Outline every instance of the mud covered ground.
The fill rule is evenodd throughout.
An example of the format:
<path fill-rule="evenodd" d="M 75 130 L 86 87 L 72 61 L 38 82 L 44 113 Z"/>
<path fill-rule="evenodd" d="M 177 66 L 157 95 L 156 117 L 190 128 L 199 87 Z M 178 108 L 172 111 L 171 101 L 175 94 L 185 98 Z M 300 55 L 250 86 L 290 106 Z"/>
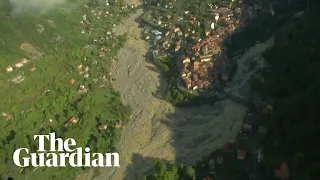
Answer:
<path fill-rule="evenodd" d="M 226 100 L 220 101 L 211 106 L 206 105 L 189 108 L 177 108 L 164 101 L 152 95 L 160 86 L 164 88 L 165 80 L 160 75 L 155 66 L 144 56 L 147 52 L 147 44 L 144 40 L 140 39 L 141 30 L 135 20 L 142 14 L 142 10 L 139 11 L 123 21 L 114 31 L 119 34 L 128 33 L 129 37 L 128 41 L 118 55 L 118 61 L 113 65 L 112 72 L 112 76 L 116 79 L 112 83 L 114 88 L 121 93 L 123 103 L 132 106 L 133 113 L 129 122 L 123 129 L 120 145 L 120 168 L 102 168 L 101 173 L 95 180 L 141 180 L 145 172 L 149 171 L 155 158 L 158 158 L 169 161 L 175 161 L 189 164 L 201 159 L 203 155 L 207 154 L 220 147 L 226 142 L 230 142 L 234 141 L 236 136 L 239 131 L 242 124 L 242 120 L 248 108 L 231 100 Z M 263 66 L 263 59 L 260 54 L 267 48 L 273 45 L 273 38 L 270 38 L 267 42 L 259 44 L 251 48 L 242 56 L 237 59 L 239 66 L 234 78 L 232 85 L 232 92 L 237 95 L 241 96 L 246 88 L 249 77 L 256 69 L 250 67 L 250 62 L 255 61 L 258 65 Z M 127 0 L 127 3 L 139 4 L 137 0 Z"/>
<path fill-rule="evenodd" d="M 152 163 L 152 159 L 158 158 L 170 161 L 176 161 L 186 163 L 192 163 L 197 160 L 201 159 L 202 155 L 208 154 L 215 149 L 220 147 L 226 142 L 234 141 L 235 138 L 241 126 L 241 121 L 245 114 L 247 108 L 230 100 L 221 101 L 212 106 L 205 106 L 189 108 L 175 108 L 168 103 L 153 96 L 153 93 L 159 88 L 161 79 L 159 73 L 156 69 L 145 57 L 147 50 L 147 44 L 144 40 L 140 39 L 140 30 L 135 20 L 143 11 L 139 11 L 127 19 L 119 26 L 114 30 L 117 34 L 128 33 L 129 39 L 125 46 L 118 54 L 118 61 L 113 67 L 112 74 L 115 79 L 112 86 L 121 93 L 124 104 L 129 104 L 133 110 L 133 114 L 129 123 L 123 130 L 120 149 L 121 168 L 103 168 L 101 174 L 96 180 L 142 179 L 143 173 L 150 169 Z"/>

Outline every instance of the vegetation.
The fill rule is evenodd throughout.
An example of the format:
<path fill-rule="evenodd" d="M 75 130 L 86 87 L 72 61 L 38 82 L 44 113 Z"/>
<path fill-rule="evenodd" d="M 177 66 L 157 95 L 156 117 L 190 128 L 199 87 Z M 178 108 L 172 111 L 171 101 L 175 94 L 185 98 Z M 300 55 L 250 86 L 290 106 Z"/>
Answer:
<path fill-rule="evenodd" d="M 70 0 L 64 5 L 55 7 L 44 14 L 25 12 L 11 16 L 10 12 L 12 8 L 8 0 L 1 3 L 0 14 L 0 64 L 2 70 L 0 74 L 0 95 L 2 102 L 0 106 L 1 114 L 0 131 L 0 160 L 0 178 L 11 176 L 17 179 L 25 179 L 28 175 L 28 179 L 71 179 L 82 169 L 72 168 L 40 168 L 35 171 L 33 167 L 21 169 L 15 166 L 12 161 L 12 155 L 15 149 L 23 147 L 29 148 L 34 152 L 37 148 L 37 144 L 33 140 L 33 135 L 56 132 L 59 137 L 66 138 L 72 137 L 76 140 L 77 146 L 82 147 L 88 146 L 96 152 L 111 152 L 117 149 L 120 136 L 120 129 L 115 128 L 115 123 L 118 119 L 124 123 L 128 120 L 130 109 L 122 105 L 119 94 L 113 90 L 110 84 L 108 72 L 110 66 L 116 55 L 117 50 L 121 48 L 126 40 L 125 36 L 117 37 L 110 33 L 113 26 L 135 9 L 121 8 L 124 6 L 122 2 L 112 3 L 107 7 L 104 1 L 97 0 L 84 4 L 77 0 Z M 65 128 L 65 124 L 72 116 L 78 117 L 80 122 L 69 128 Z M 88 67 L 88 79 L 81 76 L 77 67 L 81 63 L 84 67 Z M 77 92 L 79 84 L 89 88 L 88 94 L 81 94 Z M 25 58 L 29 60 L 23 67 L 15 68 L 14 64 Z M 103 57 L 99 57 L 98 52 L 102 46 L 110 50 Z M 90 25 L 79 24 L 85 13 Z M 97 129 L 102 123 L 106 123 L 108 127 L 104 132 Z M 92 11 L 97 12 L 101 11 L 100 19 L 96 18 Z M 12 72 L 6 72 L 6 66 L 13 66 Z M 11 118 L 2 116 L 2 112 L 12 116 Z M 18 78 L 23 82 L 11 81 Z M 35 67 L 35 71 L 30 71 L 30 67 Z M 75 83 L 70 83 L 70 79 L 74 79 Z M 87 32 L 93 28 L 91 35 Z M 110 12 L 105 17 L 106 12 Z"/>
<path fill-rule="evenodd" d="M 230 179 L 245 180 L 251 178 L 247 170 L 249 160 L 236 160 L 236 146 L 232 146 L 229 150 L 222 148 L 216 150 L 204 157 L 198 162 L 193 165 L 186 166 L 183 164 L 174 163 L 165 165 L 165 162 L 160 160 L 156 160 L 153 172 L 146 176 L 145 177 L 146 180 L 193 180 L 198 179 L 196 180 L 208 179 L 208 180 L 217 178 L 218 179 Z M 210 164 L 210 161 L 217 160 L 218 157 L 222 157 L 226 160 L 222 164 L 218 164 L 215 161 L 215 165 Z M 249 157 L 248 159 L 253 160 Z"/>
<path fill-rule="evenodd" d="M 154 62 L 156 66 L 160 68 L 165 76 L 166 76 L 167 82 L 168 83 L 166 89 L 164 97 L 165 100 L 173 104 L 173 105 L 184 106 L 192 104 L 194 105 L 194 103 L 199 101 L 199 96 L 196 94 L 191 94 L 187 92 L 180 90 L 177 86 L 177 78 L 179 77 L 179 73 L 175 62 L 176 62 L 176 58 L 172 56 L 168 55 L 169 56 L 159 58 L 155 58 Z"/>
<path fill-rule="evenodd" d="M 275 46 L 264 55 L 271 67 L 270 72 L 265 74 L 265 83 L 260 85 L 260 90 L 269 96 L 274 97 L 276 104 L 271 126 L 271 130 L 267 136 L 264 143 L 265 153 L 267 157 L 263 168 L 265 174 L 264 178 L 270 180 L 275 179 L 272 175 L 274 169 L 279 169 L 280 165 L 283 161 L 287 162 L 292 180 L 301 179 L 309 180 L 314 179 L 319 179 L 319 163 L 320 158 L 318 154 L 320 147 L 318 142 L 319 132 L 318 130 L 320 126 L 318 119 L 320 115 L 318 110 L 320 99 L 318 92 L 320 85 L 318 80 L 320 76 L 318 69 L 320 64 L 317 60 L 320 46 L 319 41 L 319 27 L 316 22 L 320 12 L 312 9 L 300 18 L 295 19 L 288 22 L 277 32 Z"/>
<path fill-rule="evenodd" d="M 173 165 L 170 167 L 169 167 L 162 161 L 156 161 L 155 166 L 155 171 L 151 174 L 149 176 L 145 176 L 144 180 L 174 180 L 179 179 L 190 180 L 194 180 L 196 179 L 195 170 L 192 166 L 186 166 L 182 165 L 178 166 L 177 165 Z"/>

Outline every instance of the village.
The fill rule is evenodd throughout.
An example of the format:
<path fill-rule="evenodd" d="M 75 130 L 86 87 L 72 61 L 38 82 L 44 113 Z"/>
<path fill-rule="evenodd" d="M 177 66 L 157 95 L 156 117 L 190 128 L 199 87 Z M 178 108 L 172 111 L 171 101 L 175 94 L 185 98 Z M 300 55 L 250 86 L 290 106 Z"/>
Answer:
<path fill-rule="evenodd" d="M 176 65 L 180 75 L 177 79 L 181 81 L 186 90 L 190 92 L 204 92 L 211 91 L 216 88 L 221 86 L 226 87 L 232 73 L 229 60 L 226 54 L 226 49 L 225 44 L 230 42 L 232 33 L 242 28 L 243 22 L 254 17 L 260 8 L 257 4 L 246 8 L 241 1 L 218 4 L 207 4 L 210 14 L 209 18 L 198 17 L 194 15 L 189 11 L 185 11 L 183 16 L 174 18 L 172 14 L 166 12 L 166 8 L 170 8 L 170 4 L 164 7 L 159 6 L 158 9 L 163 8 L 162 13 L 152 13 L 148 11 L 140 18 L 152 28 L 145 28 L 144 37 L 147 40 L 152 41 L 152 43 L 155 46 L 154 51 L 157 57 L 162 56 L 162 54 L 172 53 L 176 58 Z"/>

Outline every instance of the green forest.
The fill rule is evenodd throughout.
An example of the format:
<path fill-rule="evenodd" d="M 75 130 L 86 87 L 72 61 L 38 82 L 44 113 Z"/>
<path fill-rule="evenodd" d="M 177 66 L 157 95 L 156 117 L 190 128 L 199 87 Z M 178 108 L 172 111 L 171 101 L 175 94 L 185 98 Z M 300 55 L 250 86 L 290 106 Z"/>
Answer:
<path fill-rule="evenodd" d="M 120 0 L 115 3 L 107 3 L 100 0 L 88 1 L 68 0 L 65 4 L 52 7 L 44 13 L 33 11 L 23 11 L 19 13 L 13 12 L 16 7 L 11 4 L 9 0 L 1 1 L 0 8 L 0 64 L 1 68 L 0 79 L 1 112 L 0 133 L 0 178 L 14 177 L 16 179 L 54 179 L 58 180 L 65 179 L 73 179 L 77 173 L 84 169 L 77 168 L 40 168 L 36 170 L 32 167 L 26 168 L 20 168 L 14 165 L 12 159 L 13 152 L 18 148 L 28 148 L 35 152 L 37 144 L 33 139 L 33 135 L 55 132 L 58 137 L 75 139 L 79 148 L 88 146 L 94 151 L 103 153 L 117 151 L 121 129 L 118 125 L 125 124 L 129 118 L 130 108 L 122 105 L 119 94 L 110 86 L 109 68 L 112 62 L 116 60 L 116 53 L 124 44 L 127 36 L 116 36 L 112 34 L 112 28 L 118 24 L 120 20 L 136 9 L 125 6 Z M 65 126 L 71 117 L 77 118 L 79 122 L 69 127 Z M 108 125 L 106 129 L 99 131 L 99 127 L 104 124 Z"/>

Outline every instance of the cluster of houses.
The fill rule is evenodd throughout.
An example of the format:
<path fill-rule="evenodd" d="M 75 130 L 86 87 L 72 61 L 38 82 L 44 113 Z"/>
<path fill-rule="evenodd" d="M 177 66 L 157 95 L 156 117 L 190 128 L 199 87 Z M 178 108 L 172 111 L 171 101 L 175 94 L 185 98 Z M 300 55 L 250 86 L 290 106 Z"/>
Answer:
<path fill-rule="evenodd" d="M 22 59 L 16 63 L 15 63 L 14 67 L 16 68 L 20 68 L 22 67 L 30 61 L 25 58 L 24 58 Z M 13 66 L 7 66 L 6 69 L 7 72 L 12 72 L 13 70 Z M 30 66 L 29 70 L 32 71 L 34 71 L 36 68 L 34 66 Z"/>
<path fill-rule="evenodd" d="M 202 38 L 192 35 L 190 36 L 194 43 L 186 47 L 183 51 L 184 55 L 182 60 L 183 68 L 181 71 L 181 75 L 186 85 L 189 90 L 195 90 L 206 89 L 210 87 L 209 85 L 214 83 L 215 77 L 214 78 L 215 63 L 216 57 L 221 56 L 227 61 L 226 56 L 223 56 L 224 50 L 224 42 L 227 37 L 230 36 L 240 22 L 238 17 L 242 14 L 240 10 L 236 15 L 231 8 L 227 7 L 219 7 L 215 6 L 215 12 L 212 21 L 207 22 L 207 24 L 204 24 L 204 28 L 205 36 Z M 199 24 L 196 17 L 190 15 L 189 23 L 194 24 L 196 23 Z M 222 80 L 228 81 L 227 74 L 229 73 L 224 73 L 222 76 Z M 176 44 L 175 51 L 179 51 L 180 47 L 180 42 Z M 189 36 L 190 29 L 189 31 L 185 35 Z M 223 25 L 219 24 L 219 22 L 223 22 Z M 190 34 L 194 34 L 192 31 Z"/>
<path fill-rule="evenodd" d="M 114 13 L 113 15 L 110 11 L 104 11 L 100 10 L 100 11 L 91 10 L 91 12 L 90 17 L 91 15 L 93 20 L 97 20 L 105 18 L 110 18 L 114 17 Z M 87 17 L 87 14 L 84 14 L 82 17 L 81 21 L 80 19 L 80 24 L 84 25 L 84 29 L 80 32 L 83 34 L 86 33 L 91 34 L 93 29 L 93 25 L 90 22 Z M 119 11 L 124 11 L 130 8 L 133 9 L 139 7 L 136 5 L 123 5 Z M 105 3 L 106 8 L 107 7 L 111 5 L 110 4 L 107 0 Z M 113 24 L 113 27 L 116 27 L 116 24 Z M 86 8 L 90 8 L 86 5 L 85 6 Z M 116 15 L 119 16 L 119 14 Z"/>
<path fill-rule="evenodd" d="M 35 60 L 43 55 L 43 53 L 40 53 L 37 48 L 28 43 L 25 42 L 20 45 L 20 49 L 26 53 L 32 59 L 30 60 Z M 13 69 L 17 69 L 21 68 L 30 62 L 31 61 L 25 58 L 22 58 L 12 66 L 8 66 L 4 69 L 6 69 L 6 72 L 11 72 L 15 70 Z M 22 75 L 18 75 L 10 81 L 16 84 L 20 83 L 20 82 L 24 81 L 24 76 Z M 32 65 L 30 66 L 29 67 L 29 71 L 33 71 L 36 70 L 36 67 Z"/>
<path fill-rule="evenodd" d="M 44 53 L 39 52 L 37 47 L 35 47 L 28 43 L 25 42 L 20 45 L 20 49 L 26 53 L 31 59 L 31 60 L 35 60 L 43 55 Z M 18 69 L 24 66 L 30 62 L 31 61 L 25 58 L 22 58 L 12 66 L 8 66 L 4 69 L 6 69 L 6 72 L 11 72 L 15 69 Z M 36 70 L 36 67 L 32 65 L 30 66 L 29 67 L 29 71 L 33 71 Z M 12 82 L 16 83 L 20 83 L 22 81 L 18 81 L 14 80 Z M 19 79 L 18 77 L 17 79 Z"/>
<path fill-rule="evenodd" d="M 165 51 L 172 50 L 176 54 L 181 54 L 179 62 L 177 61 L 181 77 L 183 80 L 187 89 L 197 91 L 210 88 L 216 79 L 214 75 L 216 57 L 221 56 L 226 61 L 228 60 L 224 54 L 225 50 L 224 45 L 225 40 L 229 38 L 232 32 L 240 25 L 240 20 L 242 16 L 242 11 L 240 7 L 237 7 L 225 5 L 220 7 L 212 4 L 208 4 L 208 8 L 210 11 L 212 16 L 205 23 L 202 17 L 197 17 L 189 11 L 185 11 L 183 17 L 178 17 L 178 21 L 174 21 L 172 15 L 164 13 L 154 17 L 153 22 L 162 28 L 168 30 L 163 36 L 161 32 L 152 32 L 155 36 L 155 41 L 160 41 L 162 44 L 161 48 Z M 222 74 L 221 79 L 228 82 L 228 72 Z M 150 35 L 145 38 L 150 40 Z"/>
<path fill-rule="evenodd" d="M 89 76 L 89 67 L 88 66 L 84 67 L 83 64 L 79 64 L 77 67 L 77 68 L 79 71 L 79 75 L 81 75 L 85 78 L 88 78 Z"/>
<path fill-rule="evenodd" d="M 25 80 L 25 76 L 22 75 L 24 74 L 20 74 L 16 75 L 14 78 L 13 77 L 10 81 L 15 84 L 18 84 L 24 81 Z M 25 65 L 30 61 L 25 58 L 22 59 L 16 63 L 14 67 L 17 69 L 18 69 L 24 66 Z M 7 66 L 6 69 L 7 72 L 12 72 L 14 70 L 13 66 Z M 35 70 L 36 69 L 35 66 L 30 66 L 29 68 L 29 72 L 30 70 L 31 72 Z"/>

